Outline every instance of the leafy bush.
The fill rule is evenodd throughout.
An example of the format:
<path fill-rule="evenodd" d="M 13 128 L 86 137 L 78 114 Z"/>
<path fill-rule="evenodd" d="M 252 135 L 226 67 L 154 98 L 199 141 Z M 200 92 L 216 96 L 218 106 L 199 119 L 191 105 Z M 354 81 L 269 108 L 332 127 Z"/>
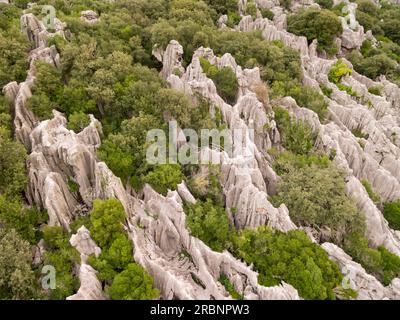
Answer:
<path fill-rule="evenodd" d="M 270 286 L 279 285 L 282 280 L 294 286 L 298 291 L 300 296 L 306 299 L 335 299 L 334 289 L 340 286 L 342 276 L 337 265 L 329 259 L 327 254 L 319 245 L 312 243 L 303 231 L 295 230 L 284 233 L 272 230 L 266 227 L 260 227 L 256 230 L 246 230 L 242 232 L 238 240 L 238 255 L 248 263 L 251 263 L 259 273 L 259 283 L 266 286 Z"/>
<path fill-rule="evenodd" d="M 213 249 L 213 250 L 221 252 L 226 249 L 232 248 L 231 242 L 235 234 L 231 232 L 230 223 L 224 208 L 214 204 L 209 199 L 205 201 L 197 201 L 196 204 L 185 204 L 186 222 L 189 229 L 192 235 L 200 239 Z"/>
<path fill-rule="evenodd" d="M 219 69 L 204 58 L 200 58 L 200 62 L 203 69 L 207 76 L 212 79 L 216 86 L 219 95 L 227 102 L 231 104 L 234 104 L 236 100 L 236 96 L 238 88 L 238 84 L 236 76 L 230 67 L 226 67 Z"/>
<path fill-rule="evenodd" d="M 310 43 L 313 39 L 318 39 L 318 50 L 324 50 L 329 54 L 335 54 L 337 51 L 334 41 L 335 37 L 340 35 L 343 31 L 341 23 L 335 14 L 325 9 L 320 10 L 310 8 L 312 9 L 302 10 L 288 17 L 288 31 L 300 36 L 305 36 Z"/>
<path fill-rule="evenodd" d="M 90 218 L 92 226 L 90 230 L 93 240 L 101 247 L 109 247 L 119 234 L 124 232 L 123 226 L 126 216 L 124 209 L 121 203 L 116 199 L 110 199 L 106 201 L 98 200 L 93 200 L 93 209 L 90 214 Z"/>
<path fill-rule="evenodd" d="M 361 139 L 368 139 L 368 134 L 365 134 L 363 133 L 361 128 L 357 127 L 351 130 L 351 131 L 354 136 Z"/>
<path fill-rule="evenodd" d="M 351 52 L 347 57 L 352 64 L 355 70 L 360 73 L 372 79 L 376 79 L 379 75 L 384 75 L 393 82 L 400 83 L 400 78 L 397 76 L 400 69 L 398 62 L 387 55 L 389 54 L 381 50 L 372 49 L 368 49 L 363 45 L 365 51 L 363 55 L 356 51 Z"/>
<path fill-rule="evenodd" d="M 55 109 L 61 110 L 57 100 L 60 95 L 61 97 L 62 89 L 61 73 L 55 67 L 45 62 L 36 61 L 35 65 L 37 73 L 35 84 L 32 91 L 33 95 L 27 100 L 27 107 L 41 120 L 52 118 L 52 110 Z"/>
<path fill-rule="evenodd" d="M 328 96 L 326 97 L 330 98 L 333 91 L 332 89 L 324 85 L 320 85 L 321 90 L 325 96 Z"/>
<path fill-rule="evenodd" d="M 348 66 L 343 60 L 339 59 L 331 68 L 328 74 L 328 78 L 331 82 L 335 84 L 339 84 L 342 78 L 347 75 L 351 75 L 353 70 L 348 67 Z"/>
<path fill-rule="evenodd" d="M 169 189 L 171 190 L 175 190 L 178 184 L 182 182 L 183 176 L 180 165 L 176 164 L 162 164 L 158 165 L 143 178 L 143 182 L 151 185 L 154 189 L 156 191 L 161 194 L 166 195 Z"/>
<path fill-rule="evenodd" d="M 153 279 L 139 264 L 132 263 L 127 266 L 127 268 L 116 276 L 108 292 L 111 298 L 115 300 L 151 300 L 159 298 L 160 294 L 159 290 L 153 287 Z"/>
<path fill-rule="evenodd" d="M 31 255 L 31 249 L 29 243 L 19 237 L 18 233 L 14 229 L 8 230 L 0 229 L 0 299 L 4 300 L 9 299 L 32 299 L 35 295 L 37 290 L 35 280 L 34 273 L 30 264 L 32 258 Z"/>
<path fill-rule="evenodd" d="M 105 292 L 109 294 L 112 299 L 122 299 L 126 300 L 139 299 L 154 299 L 158 297 L 159 293 L 158 289 L 153 288 L 153 280 L 149 274 L 140 266 L 134 263 L 133 258 L 133 246 L 126 233 L 123 226 L 126 215 L 122 204 L 116 199 L 103 200 L 95 200 L 93 203 L 93 209 L 90 215 L 91 224 L 90 229 L 91 235 L 94 241 L 99 245 L 102 250 L 101 254 L 97 258 L 93 255 L 89 257 L 89 262 L 98 272 L 97 277 L 106 284 Z"/>
<path fill-rule="evenodd" d="M 40 239 L 42 234 L 40 230 L 40 225 L 44 223 L 47 219 L 47 215 L 43 212 L 40 211 L 35 208 L 24 208 L 21 200 L 17 198 L 13 199 L 8 199 L 2 195 L 0 195 L 0 223 L 4 226 L 9 229 L 15 229 L 18 233 L 21 238 L 27 241 L 31 244 L 36 244 Z"/>
<path fill-rule="evenodd" d="M 312 149 L 315 143 L 316 137 L 317 136 L 312 130 L 310 126 L 305 122 L 291 120 L 288 111 L 280 107 L 274 107 L 275 116 L 275 120 L 280 131 L 281 135 L 282 145 L 287 149 L 297 154 L 308 154 Z"/>
<path fill-rule="evenodd" d="M 299 53 L 293 49 L 285 46 L 281 47 L 275 43 L 265 41 L 260 32 L 251 32 L 245 33 L 233 31 L 222 31 L 215 34 L 215 38 L 211 41 L 210 46 L 216 54 L 222 55 L 227 52 L 231 53 L 235 59 L 242 67 L 251 68 L 258 66 L 260 69 L 261 78 L 270 84 L 277 80 L 285 81 L 294 80 L 301 81 L 302 77 L 301 63 Z M 240 46 L 236 45 L 240 42 Z"/>
<path fill-rule="evenodd" d="M 281 182 L 278 187 L 277 194 L 272 200 L 277 203 L 285 203 L 289 209 L 291 218 L 296 225 L 309 226 L 316 228 L 327 227 L 331 230 L 331 240 L 338 244 L 343 240 L 343 236 L 348 232 L 359 228 L 363 225 L 363 221 L 355 206 L 346 195 L 346 186 L 344 178 L 344 173 L 332 164 L 328 164 L 320 160 L 311 160 L 309 165 L 305 165 L 298 160 L 292 164 L 288 163 L 285 157 L 281 165 L 279 157 L 277 160 L 278 166 L 285 169 Z"/>
<path fill-rule="evenodd" d="M 261 14 L 263 18 L 266 18 L 272 21 L 273 21 L 274 17 L 274 14 L 270 9 L 266 8 L 259 8 Z"/>
<path fill-rule="evenodd" d="M 221 275 L 218 281 L 224 286 L 227 292 L 231 295 L 233 299 L 239 300 L 243 300 L 244 299 L 243 295 L 239 294 L 236 290 L 234 286 L 229 280 L 229 278 L 225 275 Z"/>
<path fill-rule="evenodd" d="M 363 236 L 358 233 L 349 233 L 345 239 L 343 247 L 346 253 L 350 254 L 355 261 L 359 263 L 365 268 L 367 272 L 373 275 L 385 285 L 389 285 L 392 280 L 400 275 L 400 257 L 399 257 L 391 253 L 386 249 L 380 246 L 378 249 L 373 249 L 368 247 L 368 240 Z"/>
<path fill-rule="evenodd" d="M 380 196 L 373 191 L 372 187 L 367 180 L 362 180 L 361 182 L 364 187 L 366 190 L 370 198 L 374 203 L 379 204 L 380 204 L 381 201 Z"/>
<path fill-rule="evenodd" d="M 28 68 L 28 52 L 30 48 L 30 43 L 24 34 L 22 34 L 19 29 L 19 18 L 12 19 L 13 15 L 6 11 L 5 5 L 1 4 L 0 11 L 0 50 L 1 54 L 0 59 L 0 88 L 12 81 L 20 82 L 25 81 L 26 75 L 26 71 Z M 3 30 L 1 25 L 7 21 L 11 24 L 3 26 L 6 28 Z"/>
<path fill-rule="evenodd" d="M 90 121 L 89 116 L 82 112 L 75 112 L 71 114 L 68 119 L 68 127 L 71 131 L 72 130 L 77 133 L 81 131 L 90 124 Z"/>
<path fill-rule="evenodd" d="M 328 105 L 325 101 L 323 97 L 318 91 L 313 88 L 309 86 L 301 86 L 301 85 L 291 81 L 284 82 L 276 81 L 272 87 L 274 95 L 286 96 L 290 96 L 295 99 L 297 104 L 301 107 L 307 108 L 312 110 L 317 113 L 320 120 L 321 121 L 325 120 L 328 110 Z"/>
<path fill-rule="evenodd" d="M 25 167 L 26 151 L 23 145 L 18 142 L 12 141 L 10 137 L 10 131 L 0 126 L 0 193 L 12 197 L 17 196 L 21 194 L 27 182 L 26 172 Z"/>
<path fill-rule="evenodd" d="M 369 87 L 368 90 L 369 93 L 379 96 L 381 96 L 382 93 L 381 92 L 382 88 L 379 86 L 371 86 L 373 87 Z"/>
<path fill-rule="evenodd" d="M 316 3 L 318 3 L 322 8 L 327 9 L 331 9 L 333 6 L 333 0 L 317 0 Z"/>
<path fill-rule="evenodd" d="M 191 192 L 196 199 L 204 200 L 210 199 L 216 204 L 222 206 L 224 205 L 224 197 L 222 188 L 219 179 L 221 174 L 219 166 L 208 165 L 210 166 L 203 167 L 197 172 L 191 175 L 191 177 L 188 181 L 188 186 Z"/>
<path fill-rule="evenodd" d="M 393 202 L 388 202 L 384 204 L 384 208 L 383 212 L 385 219 L 389 222 L 389 226 L 392 228 L 396 230 L 400 230 L 400 201 L 397 201 Z"/>
<path fill-rule="evenodd" d="M 43 230 L 43 237 L 47 249 L 44 254 L 44 265 L 52 265 L 55 269 L 57 274 L 56 289 L 47 291 L 47 295 L 52 299 L 59 300 L 63 300 L 67 297 L 75 293 L 79 288 L 80 280 L 73 275 L 75 264 L 79 263 L 80 259 L 79 252 L 69 244 L 69 234 L 60 227 L 56 226 L 53 227 L 47 226 Z"/>

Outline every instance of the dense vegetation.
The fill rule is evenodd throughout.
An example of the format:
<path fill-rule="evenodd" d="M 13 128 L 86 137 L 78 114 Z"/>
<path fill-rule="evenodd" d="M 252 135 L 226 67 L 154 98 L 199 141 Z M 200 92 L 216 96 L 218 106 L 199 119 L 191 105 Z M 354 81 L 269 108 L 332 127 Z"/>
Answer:
<path fill-rule="evenodd" d="M 348 55 L 348 58 L 352 63 L 356 71 L 370 78 L 374 79 L 381 75 L 385 75 L 389 79 L 399 84 L 400 82 L 399 72 L 400 68 L 400 30 L 399 26 L 400 16 L 400 8 L 387 2 L 382 2 L 379 7 L 373 2 L 369 0 L 359 0 L 356 15 L 356 17 L 359 23 L 363 26 L 365 30 L 371 30 L 378 41 L 376 45 L 367 39 L 363 45 L 360 52 L 355 50 Z"/>
<path fill-rule="evenodd" d="M 95 200 L 93 204 L 93 209 L 90 215 L 90 230 L 92 238 L 102 250 L 99 258 L 92 255 L 89 259 L 90 264 L 99 272 L 97 276 L 105 284 L 105 291 L 112 299 L 123 300 L 140 300 L 155 299 L 159 297 L 159 290 L 153 287 L 153 280 L 147 272 L 139 265 L 133 261 L 133 246 L 124 229 L 124 223 L 126 218 L 124 209 L 119 201 L 115 199 L 111 199 L 105 201 Z"/>
<path fill-rule="evenodd" d="M 281 126 L 278 121 L 278 126 L 289 141 L 283 144 L 288 151 L 283 153 L 271 152 L 275 159 L 274 170 L 284 178 L 279 186 L 277 195 L 270 199 L 277 205 L 283 202 L 288 206 L 291 218 L 299 225 L 312 227 L 316 230 L 323 230 L 320 237 L 324 241 L 331 241 L 342 247 L 354 260 L 358 262 L 370 273 L 387 286 L 400 272 L 400 258 L 382 247 L 376 249 L 369 247 L 368 241 L 365 236 L 366 228 L 364 218 L 358 211 L 346 194 L 344 173 L 333 165 L 331 160 L 335 155 L 335 151 L 328 156 L 320 154 L 312 149 L 313 144 L 310 138 L 304 140 L 309 142 L 303 144 L 308 148 L 299 148 L 295 141 L 304 136 L 303 130 L 293 131 L 292 126 Z M 285 110 L 274 108 L 287 119 L 289 116 Z M 388 205 L 386 211 L 389 217 L 395 211 Z M 369 192 L 373 192 L 365 182 L 364 184 Z M 378 199 L 371 193 L 374 200 Z M 285 131 L 291 132 L 289 136 Z"/>
<path fill-rule="evenodd" d="M 329 259 L 326 252 L 322 248 L 317 245 L 312 243 L 305 233 L 301 231 L 290 231 L 285 234 L 270 229 L 265 227 L 261 227 L 256 230 L 247 230 L 242 233 L 238 241 L 238 248 L 239 256 L 243 258 L 247 262 L 253 264 L 259 273 L 259 282 L 264 285 L 269 286 L 277 285 L 282 281 L 292 284 L 299 292 L 300 296 L 306 299 L 335 299 L 334 289 L 339 287 L 342 278 L 338 266 Z"/>
<path fill-rule="evenodd" d="M 389 223 L 390 227 L 396 230 L 400 230 L 400 201 L 396 201 L 394 202 L 389 202 L 384 204 L 384 208 L 383 212 L 384 216 Z"/>
<path fill-rule="evenodd" d="M 330 55 L 336 54 L 338 49 L 335 44 L 334 41 L 335 36 L 339 36 L 343 31 L 341 23 L 337 16 L 328 10 L 322 9 L 323 10 L 313 9 L 308 9 L 304 10 L 300 10 L 299 12 L 288 17 L 288 31 L 300 36 L 305 36 L 310 43 L 313 39 L 318 39 L 318 48 L 320 51 L 325 50 Z"/>

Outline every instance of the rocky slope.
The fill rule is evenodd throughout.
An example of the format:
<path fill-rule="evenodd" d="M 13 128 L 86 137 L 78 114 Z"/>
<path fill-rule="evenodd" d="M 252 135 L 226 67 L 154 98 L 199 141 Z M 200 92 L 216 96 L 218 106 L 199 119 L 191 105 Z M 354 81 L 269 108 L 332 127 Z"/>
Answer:
<path fill-rule="evenodd" d="M 24 144 L 29 153 L 27 164 L 29 179 L 27 197 L 29 204 L 35 204 L 47 210 L 50 225 L 60 225 L 67 229 L 74 217 L 85 215 L 96 198 L 105 199 L 115 197 L 120 200 L 128 216 L 126 230 L 135 247 L 134 257 L 153 277 L 163 299 L 231 299 L 218 280 L 223 273 L 247 299 L 301 299 L 296 289 L 285 283 L 271 288 L 258 285 L 256 271 L 226 251 L 220 253 L 212 250 L 200 240 L 192 236 L 186 226 L 182 201 L 197 202 L 183 182 L 166 196 L 160 195 L 148 185 L 144 187 L 142 199 L 131 194 L 105 164 L 96 157 L 96 150 L 101 144 L 101 124 L 91 115 L 89 124 L 79 135 L 67 128 L 67 120 L 63 114 L 54 110 L 52 119 L 39 121 L 25 105 L 35 81 L 35 60 L 42 60 L 59 68 L 60 58 L 54 46 L 47 47 L 47 40 L 56 34 L 64 37 L 65 24 L 57 20 L 55 33 L 48 32 L 41 21 L 31 13 L 21 16 L 21 29 L 36 46 L 30 53 L 30 66 L 26 81 L 21 83 L 12 82 L 3 88 L 4 94 L 13 102 L 15 137 Z M 307 121 L 318 134 L 317 147 L 327 153 L 333 149 L 337 152 L 333 161 L 347 172 L 347 192 L 367 219 L 367 238 L 373 247 L 383 246 L 396 255 L 400 255 L 400 232 L 391 229 L 381 212 L 370 198 L 361 181 L 367 180 L 384 201 L 400 199 L 400 88 L 383 77 L 378 82 L 354 72 L 343 79 L 343 83 L 351 86 L 359 94 L 357 100 L 328 81 L 328 72 L 336 60 L 317 55 L 315 40 L 310 46 L 305 38 L 286 32 L 286 15 L 277 1 L 257 0 L 257 6 L 271 9 L 275 14 L 273 21 L 260 17 L 243 16 L 235 28 L 237 32 L 260 30 L 266 40 L 279 40 L 300 53 L 305 84 L 320 90 L 320 84 L 332 89 L 331 98 L 325 97 L 329 107 L 329 121 L 320 124 L 317 114 L 308 109 L 299 107 L 291 97 L 282 98 L 279 103 L 295 118 Z M 266 151 L 280 142 L 280 134 L 275 123 L 272 110 L 266 110 L 254 91 L 254 87 L 261 84 L 260 69 L 242 69 L 229 52 L 218 58 L 211 49 L 201 47 L 196 50 L 190 64 L 185 68 L 182 63 L 183 47 L 175 40 L 170 42 L 165 51 L 155 48 L 154 55 L 163 65 L 161 75 L 171 87 L 193 98 L 198 94 L 207 99 L 221 112 L 224 123 L 231 129 L 242 129 L 246 144 L 233 145 L 232 154 L 216 149 L 204 149 L 200 151 L 200 159 L 214 157 L 222 159 L 220 182 L 223 188 L 228 216 L 238 229 L 266 225 L 284 232 L 298 228 L 290 219 L 288 208 L 283 204 L 277 208 L 268 200 L 268 196 L 275 194 L 280 178 L 272 169 L 272 160 Z M 322 247 L 337 264 L 359 294 L 358 299 L 400 299 L 400 279 L 396 278 L 386 288 L 340 248 L 330 243 L 322 243 Z M 101 253 L 86 228 L 82 226 L 69 242 L 82 254 L 79 275 L 81 283 L 80 291 L 67 299 L 105 299 L 94 269 L 87 263 L 87 256 Z M 236 105 L 229 105 L 218 94 L 214 82 L 201 70 L 200 57 L 219 68 L 230 67 L 240 83 Z M 350 4 L 348 20 L 342 18 L 344 33 L 337 40 L 343 50 L 360 47 L 364 39 L 373 39 L 373 35 L 357 25 L 356 31 L 350 28 L 348 21 L 354 20 L 355 4 Z M 97 14 L 85 10 L 81 18 L 93 24 L 98 18 Z M 375 96 L 367 89 L 378 85 L 383 87 L 383 96 Z M 356 128 L 362 129 L 368 138 L 356 138 L 351 131 Z M 67 187 L 70 180 L 80 186 L 76 195 Z M 319 6 L 311 0 L 294 6 Z M 225 18 L 220 18 L 220 27 L 226 29 Z M 244 8 L 247 0 L 241 0 L 238 7 Z M 254 129 L 255 135 L 251 140 L 249 129 Z"/>

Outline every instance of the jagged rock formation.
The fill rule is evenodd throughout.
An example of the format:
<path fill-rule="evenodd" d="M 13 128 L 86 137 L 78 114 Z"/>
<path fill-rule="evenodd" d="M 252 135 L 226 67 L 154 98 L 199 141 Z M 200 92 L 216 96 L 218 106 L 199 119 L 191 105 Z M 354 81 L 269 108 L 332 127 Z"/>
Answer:
<path fill-rule="evenodd" d="M 55 18 L 56 33 L 49 33 L 42 22 L 37 19 L 33 14 L 24 14 L 21 18 L 21 29 L 35 45 L 35 48 L 30 52 L 29 56 L 30 66 L 28 72 L 27 79 L 18 85 L 16 82 L 11 82 L 3 88 L 3 93 L 9 98 L 13 105 L 15 134 L 18 140 L 22 142 L 29 151 L 31 148 L 31 142 L 29 136 L 33 128 L 37 125 L 38 121 L 31 111 L 26 108 L 26 101 L 31 95 L 31 89 L 34 84 L 36 72 L 34 63 L 38 60 L 46 62 L 58 67 L 60 66 L 60 58 L 55 46 L 46 47 L 47 39 L 57 34 L 64 37 L 64 31 L 65 25 Z"/>
<path fill-rule="evenodd" d="M 279 141 L 279 135 L 274 121 L 269 118 L 262 103 L 258 99 L 252 88 L 261 84 L 259 69 L 243 69 L 237 65 L 234 58 L 230 54 L 226 54 L 219 58 L 214 55 L 211 49 L 199 48 L 195 52 L 191 63 L 180 77 L 173 73 L 174 67 L 182 70 L 181 59 L 183 48 L 175 41 L 171 41 L 162 56 L 157 53 L 156 58 L 162 58 L 163 66 L 161 73 L 174 88 L 182 91 L 191 96 L 196 92 L 211 101 L 214 106 L 219 108 L 223 118 L 231 131 L 232 151 L 229 155 L 226 151 L 210 150 L 206 149 L 201 152 L 200 159 L 216 159 L 221 165 L 222 176 L 221 180 L 226 198 L 226 205 L 229 210 L 235 208 L 236 213 L 231 216 L 236 226 L 240 228 L 247 226 L 255 227 L 266 224 L 279 230 L 286 231 L 296 228 L 289 217 L 287 208 L 283 205 L 279 208 L 274 208 L 267 199 L 268 194 L 274 194 L 277 183 L 279 179 L 268 162 L 266 150 Z M 230 67 L 235 72 L 239 84 L 238 101 L 233 107 L 228 104 L 218 95 L 214 82 L 203 73 L 200 63 L 200 57 L 204 58 L 219 68 Z M 243 139 L 235 139 L 235 131 L 243 135 Z M 269 127 L 269 132 L 264 128 Z"/>
<path fill-rule="evenodd" d="M 91 10 L 86 10 L 81 12 L 81 20 L 91 24 L 99 22 L 100 19 L 97 13 Z"/>
<path fill-rule="evenodd" d="M 70 242 L 72 246 L 76 248 L 81 255 L 81 263 L 79 269 L 79 277 L 81 285 L 77 293 L 67 298 L 67 300 L 102 300 L 106 298 L 102 290 L 101 282 L 97 279 L 96 275 L 97 271 L 92 268 L 88 263 L 87 260 L 90 255 L 94 254 L 97 258 L 101 252 L 101 250 L 90 237 L 90 232 L 83 226 L 78 229 L 77 233 L 71 237 Z"/>
<path fill-rule="evenodd" d="M 130 235 L 135 245 L 135 260 L 145 266 L 155 280 L 155 284 L 161 291 L 162 296 L 166 299 L 229 299 L 229 296 L 223 287 L 217 280 L 223 274 L 227 276 L 234 285 L 236 290 L 247 299 L 299 299 L 297 292 L 291 285 L 283 283 L 279 286 L 269 288 L 258 285 L 257 280 L 257 274 L 244 264 L 236 259 L 228 252 L 219 253 L 213 251 L 197 238 L 191 236 L 185 226 L 185 217 L 180 196 L 176 191 L 171 192 L 165 197 L 155 192 L 150 186 L 146 185 L 144 189 L 144 202 L 135 202 L 135 215 L 131 215 L 129 227 L 131 231 Z"/>

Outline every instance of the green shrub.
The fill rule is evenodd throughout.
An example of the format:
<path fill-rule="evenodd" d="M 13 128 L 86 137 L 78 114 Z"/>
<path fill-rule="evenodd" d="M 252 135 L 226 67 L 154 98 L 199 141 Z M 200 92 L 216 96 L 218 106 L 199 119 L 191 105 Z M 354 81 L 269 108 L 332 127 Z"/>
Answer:
<path fill-rule="evenodd" d="M 154 299 L 160 296 L 158 289 L 153 288 L 153 280 L 149 274 L 139 265 L 133 262 L 133 245 L 129 239 L 123 226 L 126 216 L 123 206 L 117 199 L 111 199 L 107 200 L 95 200 L 93 203 L 93 209 L 90 215 L 90 230 L 92 238 L 100 247 L 102 251 L 98 258 L 93 255 L 89 257 L 89 263 L 98 271 L 97 278 L 105 284 L 105 290 L 112 299 L 132 300 L 133 299 Z"/>
<path fill-rule="evenodd" d="M 6 230 L 0 228 L 0 300 L 6 300 L 11 299 L 16 300 L 33 299 L 36 295 L 37 287 L 33 270 L 31 265 L 32 253 L 29 243 L 22 239 L 14 229 Z"/>
<path fill-rule="evenodd" d="M 282 0 L 279 2 L 286 10 L 290 10 L 292 4 L 292 0 Z"/>
<path fill-rule="evenodd" d="M 280 107 L 274 107 L 275 116 L 275 120 L 280 131 L 281 135 L 282 145 L 287 149 L 297 154 L 308 154 L 312 149 L 315 143 L 316 138 L 317 134 L 314 133 L 309 125 L 305 122 L 291 120 L 288 111 Z"/>
<path fill-rule="evenodd" d="M 308 160 L 309 165 L 305 165 L 304 161 L 299 160 L 295 160 L 291 165 L 286 158 L 280 160 L 278 157 L 277 164 L 284 173 L 282 175 L 282 181 L 278 186 L 277 195 L 272 199 L 276 204 L 285 203 L 289 209 L 291 219 L 296 224 L 302 226 L 310 226 L 315 228 L 328 227 L 331 231 L 331 241 L 340 244 L 345 234 L 350 231 L 360 228 L 364 223 L 355 206 L 346 195 L 346 186 L 344 178 L 344 173 L 332 164 L 327 164 L 327 160 L 320 159 Z"/>
<path fill-rule="evenodd" d="M 361 182 L 364 187 L 366 190 L 370 198 L 374 203 L 379 204 L 380 204 L 381 201 L 380 196 L 373 191 L 372 187 L 367 180 L 362 180 Z"/>
<path fill-rule="evenodd" d="M 186 222 L 189 229 L 192 235 L 200 239 L 215 251 L 223 252 L 223 250 L 232 248 L 232 240 L 234 236 L 234 233 L 232 233 L 228 217 L 223 207 L 213 204 L 211 200 L 209 199 L 205 201 L 197 201 L 196 204 L 185 204 Z"/>
<path fill-rule="evenodd" d="M 386 249 L 382 247 L 375 249 L 369 248 L 367 239 L 359 233 L 350 233 L 346 235 L 343 248 L 347 253 L 352 256 L 353 260 L 361 264 L 365 268 L 367 272 L 373 275 L 385 285 L 389 285 L 392 280 L 400 275 L 400 257 L 397 256 L 391 253 Z"/>
<path fill-rule="evenodd" d="M 10 137 L 10 131 L 0 126 L 0 194 L 2 194 L 11 197 L 19 196 L 23 191 L 27 182 L 26 170 L 25 167 L 26 151 L 24 147 L 21 143 L 13 141 Z"/>
<path fill-rule="evenodd" d="M 318 3 L 322 8 L 327 9 L 331 9 L 333 6 L 333 0 L 317 0 L 316 3 Z"/>
<path fill-rule="evenodd" d="M 44 223 L 47 219 L 47 215 L 43 212 L 40 211 L 35 208 L 24 208 L 21 200 L 17 198 L 13 199 L 8 199 L 2 195 L 0 195 L 0 224 L 1 224 L 9 229 L 15 229 L 18 233 L 21 238 L 27 241 L 31 244 L 36 244 L 40 239 L 42 235 L 40 229 L 40 225 Z"/>
<path fill-rule="evenodd" d="M 337 86 L 341 91 L 346 91 L 347 94 L 353 97 L 358 97 L 357 91 L 356 93 L 351 86 L 343 85 L 345 84 L 338 83 Z"/>
<path fill-rule="evenodd" d="M 246 68 L 260 67 L 261 78 L 269 84 L 279 80 L 284 81 L 295 80 L 302 81 L 302 73 L 299 53 L 293 49 L 285 46 L 281 47 L 275 43 L 264 40 L 260 32 L 245 32 L 247 33 L 224 30 L 215 34 L 215 39 L 210 43 L 210 47 L 214 50 L 215 54 L 222 55 L 228 52 L 232 54 L 238 64 Z"/>
<path fill-rule="evenodd" d="M 332 89 L 324 85 L 320 85 L 321 90 L 325 96 L 328 96 L 326 97 L 331 98 L 331 95 L 333 91 Z"/>
<path fill-rule="evenodd" d="M 68 120 L 68 129 L 72 130 L 77 133 L 81 131 L 90 124 L 90 121 L 89 116 L 82 112 L 74 112 L 69 116 Z"/>
<path fill-rule="evenodd" d="M 231 283 L 226 275 L 221 275 L 218 281 L 224 286 L 227 292 L 231 295 L 233 299 L 238 300 L 242 300 L 244 299 L 243 295 L 239 294 L 235 289 L 234 285 Z"/>
<path fill-rule="evenodd" d="M 123 226 L 126 216 L 124 209 L 121 203 L 116 199 L 110 199 L 105 201 L 99 200 L 93 200 L 93 209 L 90 214 L 90 218 L 92 226 L 90 230 L 93 240 L 101 247 L 109 247 L 116 238 L 120 233 L 124 232 Z"/>
<path fill-rule="evenodd" d="M 381 96 L 382 87 L 378 86 L 371 86 L 373 87 L 369 87 L 368 90 L 369 93 L 379 96 Z"/>
<path fill-rule="evenodd" d="M 57 274 L 56 289 L 48 291 L 48 294 L 51 299 L 59 300 L 63 300 L 67 297 L 75 293 L 79 288 L 80 280 L 73 275 L 75 264 L 79 263 L 80 259 L 79 252 L 69 244 L 69 234 L 60 227 L 55 226 L 55 227 L 46 226 L 43 230 L 43 238 L 45 242 L 47 250 L 44 254 L 44 265 L 52 265 L 55 269 Z"/>
<path fill-rule="evenodd" d="M 342 279 L 342 276 L 337 265 L 329 259 L 327 254 L 319 245 L 312 243 L 303 231 L 295 230 L 284 233 L 272 230 L 266 227 L 260 227 L 256 230 L 246 230 L 241 233 L 238 242 L 238 248 L 239 256 L 249 263 L 253 264 L 255 268 L 259 273 L 259 283 L 266 286 L 271 286 L 278 285 L 284 281 L 294 286 L 298 291 L 300 296 L 305 299 L 335 299 L 334 289 L 339 287 Z"/>
<path fill-rule="evenodd" d="M 331 164 L 329 157 L 325 155 L 321 155 L 312 153 L 305 155 L 298 155 L 291 152 L 283 152 L 275 156 L 274 169 L 277 174 L 281 175 L 288 174 L 291 170 L 295 169 L 296 170 L 300 170 L 306 167 L 311 166 L 315 166 L 319 168 L 328 168 Z"/>
<path fill-rule="evenodd" d="M 342 78 L 347 75 L 351 75 L 353 70 L 348 67 L 348 66 L 343 60 L 339 59 L 331 68 L 328 74 L 328 78 L 331 82 L 335 84 L 339 84 Z"/>
<path fill-rule="evenodd" d="M 216 204 L 222 206 L 224 205 L 224 197 L 222 188 L 219 180 L 221 173 L 221 168 L 218 166 L 208 165 L 207 169 L 203 168 L 198 172 L 194 173 L 188 181 L 188 187 L 193 195 L 197 199 L 204 200 L 210 199 Z"/>
<path fill-rule="evenodd" d="M 158 165 L 143 178 L 143 182 L 151 185 L 154 189 L 154 190 L 163 195 L 167 195 L 168 189 L 175 190 L 178 184 L 182 182 L 183 176 L 180 165 L 176 164 L 161 164 L 163 165 Z"/>
<path fill-rule="evenodd" d="M 111 286 L 108 291 L 111 299 L 118 300 L 153 300 L 159 298 L 160 294 L 159 290 L 153 287 L 153 279 L 139 264 L 132 263 L 127 266 L 127 268 L 116 276 Z"/>
<path fill-rule="evenodd" d="M 337 51 L 334 41 L 335 37 L 340 35 L 343 31 L 341 22 L 336 15 L 329 11 L 324 9 L 320 10 L 311 8 L 311 9 L 302 10 L 288 17 L 288 31 L 300 36 L 305 36 L 310 43 L 313 39 L 318 39 L 318 48 L 320 51 L 324 50 L 329 54 L 335 54 Z"/>
<path fill-rule="evenodd" d="M 257 14 L 257 7 L 254 1 L 255 0 L 248 0 L 246 6 L 245 11 L 245 15 L 249 15 L 255 18 Z"/>
<path fill-rule="evenodd" d="M 238 87 L 237 77 L 230 67 L 226 67 L 219 69 L 204 58 L 200 58 L 200 62 L 204 72 L 206 73 L 207 77 L 211 78 L 215 84 L 219 95 L 227 102 L 231 104 L 235 104 Z"/>
<path fill-rule="evenodd" d="M 261 14 L 263 18 L 266 18 L 272 21 L 273 21 L 274 17 L 274 14 L 270 9 L 266 8 L 259 8 Z"/>
<path fill-rule="evenodd" d="M 281 81 L 276 81 L 272 87 L 274 95 L 283 96 L 290 96 L 295 99 L 297 104 L 301 107 L 310 109 L 317 113 L 320 121 L 324 121 L 328 112 L 328 105 L 325 101 L 322 95 L 315 89 L 309 86 L 302 86 L 292 81 L 283 82 Z"/>
<path fill-rule="evenodd" d="M 368 134 L 365 134 L 363 133 L 361 128 L 357 127 L 351 130 L 351 131 L 354 136 L 361 139 L 368 139 Z"/>
<path fill-rule="evenodd" d="M 400 201 L 397 201 L 393 202 L 388 202 L 384 204 L 384 208 L 383 212 L 385 219 L 389 222 L 389 226 L 392 228 L 396 230 L 400 230 Z"/>

